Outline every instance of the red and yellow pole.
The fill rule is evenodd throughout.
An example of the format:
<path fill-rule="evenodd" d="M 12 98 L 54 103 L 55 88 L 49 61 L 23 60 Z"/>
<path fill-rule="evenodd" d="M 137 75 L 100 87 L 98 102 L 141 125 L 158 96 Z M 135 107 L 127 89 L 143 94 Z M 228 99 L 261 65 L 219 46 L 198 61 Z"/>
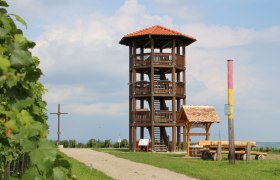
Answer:
<path fill-rule="evenodd" d="M 229 145 L 229 163 L 231 164 L 235 164 L 235 152 L 234 141 L 235 143 L 234 136 L 234 97 L 233 80 L 233 60 L 229 60 L 227 61 L 228 69 L 228 102 L 229 106 L 228 123 L 228 127 Z"/>

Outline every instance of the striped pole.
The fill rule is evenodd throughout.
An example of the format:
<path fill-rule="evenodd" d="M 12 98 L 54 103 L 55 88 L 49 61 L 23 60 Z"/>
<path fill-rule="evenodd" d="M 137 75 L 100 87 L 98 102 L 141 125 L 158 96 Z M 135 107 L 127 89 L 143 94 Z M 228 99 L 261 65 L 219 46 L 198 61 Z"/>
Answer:
<path fill-rule="evenodd" d="M 229 60 L 227 61 L 228 69 L 228 102 L 230 109 L 228 116 L 228 128 L 229 146 L 229 163 L 231 164 L 235 164 L 235 155 L 234 138 L 234 98 L 233 81 L 233 60 Z"/>

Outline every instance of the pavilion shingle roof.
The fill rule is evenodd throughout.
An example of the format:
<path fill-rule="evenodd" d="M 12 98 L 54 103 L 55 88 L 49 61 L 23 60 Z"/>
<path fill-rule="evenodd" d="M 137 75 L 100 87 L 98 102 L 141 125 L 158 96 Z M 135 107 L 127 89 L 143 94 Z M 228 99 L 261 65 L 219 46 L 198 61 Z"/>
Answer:
<path fill-rule="evenodd" d="M 176 121 L 183 123 L 181 122 L 186 122 L 186 121 L 194 123 L 204 123 L 202 122 L 208 123 L 206 122 L 215 123 L 213 122 L 219 123 L 220 121 L 220 120 L 213 106 L 191 106 L 183 105 L 181 110 L 180 112 L 179 119 Z"/>

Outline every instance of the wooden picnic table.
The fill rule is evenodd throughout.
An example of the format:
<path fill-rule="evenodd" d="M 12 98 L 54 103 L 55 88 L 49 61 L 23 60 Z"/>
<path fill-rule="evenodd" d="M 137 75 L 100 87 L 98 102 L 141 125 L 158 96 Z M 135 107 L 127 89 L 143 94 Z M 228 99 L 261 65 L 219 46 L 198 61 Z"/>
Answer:
<path fill-rule="evenodd" d="M 222 154 L 229 154 L 229 145 L 228 141 L 200 141 L 199 140 L 198 145 L 204 147 L 201 149 L 202 153 L 202 158 L 205 159 L 209 159 L 218 160 L 219 153 Z M 250 159 L 250 155 L 255 155 L 255 159 L 258 160 L 263 160 L 266 155 L 267 157 L 267 153 L 261 152 L 259 152 L 251 149 L 256 147 L 256 142 L 252 141 L 235 141 L 235 153 L 236 159 L 243 160 L 248 160 Z"/>

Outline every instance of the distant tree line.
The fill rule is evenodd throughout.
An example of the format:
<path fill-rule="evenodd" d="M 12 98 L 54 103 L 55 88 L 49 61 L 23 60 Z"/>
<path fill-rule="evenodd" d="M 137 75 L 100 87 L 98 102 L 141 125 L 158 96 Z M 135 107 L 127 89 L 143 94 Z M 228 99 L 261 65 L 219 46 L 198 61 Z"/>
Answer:
<path fill-rule="evenodd" d="M 280 152 L 280 148 L 278 147 L 257 147 L 256 149 L 257 151 L 266 152 Z"/>
<path fill-rule="evenodd" d="M 120 148 L 128 148 L 128 141 L 127 139 L 123 139 L 119 144 L 118 142 L 112 143 L 113 142 L 109 139 L 107 139 L 103 141 L 98 139 L 92 139 L 88 140 L 88 142 L 84 144 L 85 143 L 78 142 L 75 140 L 71 140 L 71 139 L 69 140 L 64 140 L 60 141 L 60 145 L 63 145 L 64 148 Z M 55 145 L 57 142 L 58 141 L 54 141 Z"/>

